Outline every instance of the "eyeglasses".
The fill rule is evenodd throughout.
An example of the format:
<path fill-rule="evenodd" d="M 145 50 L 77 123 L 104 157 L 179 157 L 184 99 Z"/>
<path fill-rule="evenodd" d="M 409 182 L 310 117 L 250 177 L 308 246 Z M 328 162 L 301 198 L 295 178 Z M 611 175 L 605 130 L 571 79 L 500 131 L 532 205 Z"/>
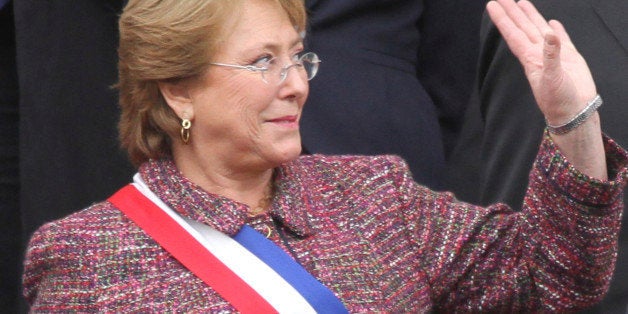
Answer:
<path fill-rule="evenodd" d="M 261 73 L 262 79 L 266 84 L 279 85 L 284 82 L 288 75 L 289 68 L 295 67 L 300 75 L 308 80 L 313 79 L 316 75 L 321 61 L 316 54 L 311 51 L 300 56 L 295 56 L 293 63 L 282 67 L 279 65 L 275 58 L 270 59 L 257 62 L 253 65 L 243 65 L 219 63 L 209 63 L 212 65 L 242 69 Z"/>

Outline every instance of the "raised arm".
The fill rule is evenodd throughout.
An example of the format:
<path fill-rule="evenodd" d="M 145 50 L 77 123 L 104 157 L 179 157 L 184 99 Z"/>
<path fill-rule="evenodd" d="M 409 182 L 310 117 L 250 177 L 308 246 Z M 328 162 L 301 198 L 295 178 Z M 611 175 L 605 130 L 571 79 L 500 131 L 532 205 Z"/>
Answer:
<path fill-rule="evenodd" d="M 529 1 L 523 0 L 516 3 L 512 0 L 498 0 L 487 3 L 487 10 L 489 15 L 513 53 L 519 60 L 523 67 L 537 103 L 549 125 L 558 126 L 571 121 L 580 114 L 597 95 L 595 84 L 585 61 L 576 49 L 562 25 L 557 21 L 546 21 Z M 601 132 L 599 115 L 595 112 L 575 128 L 563 134 L 552 133 L 552 138 L 571 163 L 584 174 L 603 180 L 607 180 L 607 169 Z"/>

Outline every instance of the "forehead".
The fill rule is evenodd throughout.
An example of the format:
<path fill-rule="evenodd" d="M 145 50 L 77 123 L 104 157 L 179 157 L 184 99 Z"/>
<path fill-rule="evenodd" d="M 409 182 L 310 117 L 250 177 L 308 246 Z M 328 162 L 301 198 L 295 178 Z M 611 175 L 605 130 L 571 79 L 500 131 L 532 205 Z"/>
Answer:
<path fill-rule="evenodd" d="M 292 46 L 296 43 L 300 42 L 301 38 L 284 10 L 277 2 L 270 0 L 252 0 L 248 1 L 244 1 L 238 11 L 229 20 L 226 24 L 224 42 L 218 54 L 227 53 L 248 48 L 253 49 L 257 46 Z"/>

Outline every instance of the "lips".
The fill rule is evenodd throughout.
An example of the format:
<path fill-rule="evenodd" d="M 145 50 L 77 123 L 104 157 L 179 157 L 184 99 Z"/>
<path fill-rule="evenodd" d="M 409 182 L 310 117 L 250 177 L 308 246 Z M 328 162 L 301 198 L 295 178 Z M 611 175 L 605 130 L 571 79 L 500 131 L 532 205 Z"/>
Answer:
<path fill-rule="evenodd" d="M 277 123 L 293 123 L 297 122 L 298 115 L 287 115 L 287 116 L 283 116 L 278 118 L 268 120 L 268 122 Z"/>

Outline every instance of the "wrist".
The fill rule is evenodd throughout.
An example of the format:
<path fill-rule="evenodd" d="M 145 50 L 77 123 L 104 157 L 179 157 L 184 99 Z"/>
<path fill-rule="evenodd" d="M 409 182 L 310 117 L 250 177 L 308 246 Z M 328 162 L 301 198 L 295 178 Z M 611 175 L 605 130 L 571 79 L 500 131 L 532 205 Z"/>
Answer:
<path fill-rule="evenodd" d="M 596 113 L 597 109 L 602 105 L 603 101 L 598 93 L 592 100 L 588 102 L 587 106 L 565 123 L 554 125 L 550 124 L 546 118 L 547 129 L 553 134 L 561 135 L 569 132 L 577 128 L 592 116 Z"/>
<path fill-rule="evenodd" d="M 599 114 L 594 111 L 593 115 L 576 128 L 569 132 L 562 134 L 555 134 L 547 131 L 552 140 L 574 168 L 591 177 L 601 180 L 607 180 L 606 158 L 604 150 L 603 139 Z"/>

